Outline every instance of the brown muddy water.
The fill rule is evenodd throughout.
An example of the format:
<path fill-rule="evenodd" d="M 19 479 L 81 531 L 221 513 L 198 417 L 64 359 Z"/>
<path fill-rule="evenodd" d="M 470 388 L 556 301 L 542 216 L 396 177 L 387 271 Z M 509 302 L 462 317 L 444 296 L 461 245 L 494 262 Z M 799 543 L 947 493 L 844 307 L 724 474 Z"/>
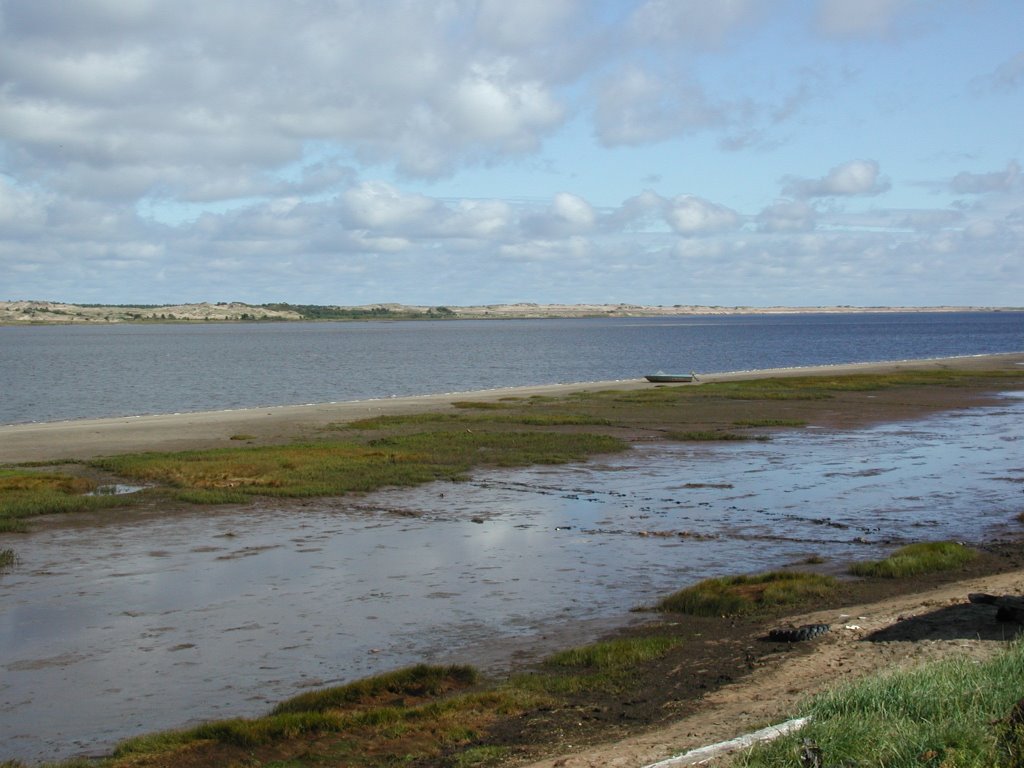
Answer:
<path fill-rule="evenodd" d="M 914 541 L 955 538 L 969 541 L 1019 530 L 1024 488 L 1024 398 L 1008 396 L 1002 405 L 851 432 L 783 431 L 765 443 L 646 445 L 590 464 L 480 473 L 470 482 L 382 492 L 368 496 L 198 512 L 103 526 L 63 528 L 0 538 L 0 548 L 13 547 L 21 561 L 0 578 L 0 757 L 31 761 L 104 753 L 123 737 L 219 718 L 262 714 L 274 703 L 309 687 L 334 684 L 420 661 L 478 663 L 495 670 L 546 651 L 567 637 L 582 643 L 606 628 L 638 618 L 628 610 L 707 576 L 760 571 L 818 555 L 834 570 L 852 560 L 878 557 L 895 546 Z"/>

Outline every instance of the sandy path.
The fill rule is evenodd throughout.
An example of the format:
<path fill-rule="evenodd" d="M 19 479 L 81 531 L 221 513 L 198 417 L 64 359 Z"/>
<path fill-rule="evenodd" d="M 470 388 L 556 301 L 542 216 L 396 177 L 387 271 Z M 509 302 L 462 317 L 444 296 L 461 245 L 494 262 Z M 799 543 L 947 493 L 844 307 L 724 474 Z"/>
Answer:
<path fill-rule="evenodd" d="M 818 611 L 795 618 L 795 623 L 830 623 L 833 631 L 819 639 L 795 648 L 792 654 L 706 696 L 700 712 L 666 727 L 632 738 L 533 763 L 527 768 L 637 768 L 716 742 L 727 740 L 794 716 L 797 705 L 804 696 L 883 670 L 902 668 L 958 654 L 982 659 L 996 653 L 1016 633 L 1024 630 L 1019 624 L 996 622 L 994 607 L 969 604 L 966 596 L 972 592 L 1024 594 L 1024 570 L 948 584 L 929 591 L 835 611 Z"/>
<path fill-rule="evenodd" d="M 0 463 L 53 460 L 66 458 L 83 459 L 126 452 L 185 450 L 231 445 L 230 436 L 243 434 L 266 440 L 287 440 L 309 435 L 333 423 L 341 423 L 374 416 L 448 409 L 459 400 L 496 400 L 507 397 L 558 396 L 581 390 L 630 389 L 652 387 L 644 379 L 545 385 L 372 400 L 174 414 L 154 415 L 0 426 Z M 973 368 L 1024 365 L 1024 353 L 912 361 L 775 369 L 701 375 L 701 381 L 715 381 L 770 376 L 832 374 L 944 367 Z"/>

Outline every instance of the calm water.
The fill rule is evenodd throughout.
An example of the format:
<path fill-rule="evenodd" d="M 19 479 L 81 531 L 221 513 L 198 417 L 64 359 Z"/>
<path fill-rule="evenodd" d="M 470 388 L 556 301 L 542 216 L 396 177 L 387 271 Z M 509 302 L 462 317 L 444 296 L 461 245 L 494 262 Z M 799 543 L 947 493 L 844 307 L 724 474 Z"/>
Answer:
<path fill-rule="evenodd" d="M 1024 312 L 996 313 L 935 313 L 484 321 L 0 327 L 0 424 L 350 400 L 554 383 L 636 378 L 656 370 L 713 372 L 796 366 L 1024 351 Z"/>
<path fill-rule="evenodd" d="M 259 714 L 307 686 L 322 686 L 421 661 L 507 664 L 514 651 L 550 650 L 551 642 L 578 643 L 626 617 L 626 610 L 707 576 L 764 570 L 820 554 L 836 568 L 851 560 L 873 558 L 904 542 L 927 539 L 986 539 L 1019 528 L 1023 397 L 1008 397 L 1001 405 L 838 434 L 810 429 L 784 432 L 766 444 L 648 446 L 588 464 L 479 473 L 472 482 L 387 491 L 356 500 L 334 499 L 216 510 L 0 538 L 0 546 L 15 546 L 23 562 L 0 580 L 0 758 L 47 759 L 104 751 L 122 737 L 212 718 Z"/>

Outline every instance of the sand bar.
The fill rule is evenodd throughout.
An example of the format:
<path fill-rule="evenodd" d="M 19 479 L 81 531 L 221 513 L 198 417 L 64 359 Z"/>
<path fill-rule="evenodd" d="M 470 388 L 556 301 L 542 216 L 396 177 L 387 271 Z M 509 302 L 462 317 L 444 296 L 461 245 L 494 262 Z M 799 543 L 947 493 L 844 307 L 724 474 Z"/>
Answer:
<path fill-rule="evenodd" d="M 497 400 L 510 397 L 559 396 L 578 391 L 649 388 L 653 385 L 642 379 L 499 388 L 489 390 L 343 402 L 81 420 L 0 426 L 0 463 L 78 459 L 140 451 L 169 451 L 238 445 L 231 437 L 244 435 L 265 440 L 288 440 L 312 434 L 328 425 L 381 415 L 400 414 L 450 409 L 454 402 L 466 400 Z M 700 381 L 717 381 L 774 376 L 867 373 L 897 370 L 947 368 L 966 369 L 1010 369 L 1024 366 L 1024 352 L 1004 354 L 890 362 L 881 362 L 699 374 Z"/>

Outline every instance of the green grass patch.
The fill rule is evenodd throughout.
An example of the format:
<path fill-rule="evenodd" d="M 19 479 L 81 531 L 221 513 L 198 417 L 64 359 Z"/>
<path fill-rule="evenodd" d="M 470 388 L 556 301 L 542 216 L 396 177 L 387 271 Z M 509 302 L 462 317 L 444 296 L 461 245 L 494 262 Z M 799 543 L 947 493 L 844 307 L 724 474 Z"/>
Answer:
<path fill-rule="evenodd" d="M 237 503 L 255 495 L 297 498 L 367 492 L 384 487 L 409 486 L 442 479 L 461 480 L 471 468 L 484 465 L 505 467 L 580 461 L 592 454 L 623 450 L 626 443 L 608 436 L 587 433 L 573 434 L 552 432 L 447 430 L 386 437 L 363 443 L 334 441 L 280 446 L 229 448 L 186 452 L 133 454 L 96 459 L 90 464 L 124 477 L 175 488 L 178 498 L 196 503 Z"/>
<path fill-rule="evenodd" d="M 819 751 L 819 765 L 884 766 L 888 768 L 986 768 L 1024 765 L 1024 729 L 1008 723 L 1008 715 L 1024 689 L 1024 643 L 1017 641 L 990 661 L 978 662 L 965 656 L 904 671 L 876 676 L 811 700 L 802 713 L 813 718 L 811 723 L 795 733 L 749 751 L 737 763 L 746 768 L 776 768 L 805 764 L 798 756 L 809 744 Z"/>
<path fill-rule="evenodd" d="M 664 434 L 666 438 L 677 441 L 706 442 L 751 441 L 767 441 L 771 439 L 767 436 L 761 435 L 754 436 L 731 432 L 727 432 L 715 430 L 680 431 L 670 431 Z"/>
<path fill-rule="evenodd" d="M 17 564 L 18 560 L 17 556 L 14 550 L 9 548 L 0 549 L 0 571 L 12 567 Z"/>
<path fill-rule="evenodd" d="M 959 568 L 977 557 L 977 551 L 958 542 L 945 541 L 913 544 L 901 548 L 885 559 L 854 564 L 849 571 L 854 575 L 865 577 L 898 578 Z"/>
<path fill-rule="evenodd" d="M 25 519 L 41 515 L 86 512 L 129 504 L 125 496 L 107 495 L 87 495 L 96 489 L 96 484 L 87 479 L 61 473 L 41 472 L 17 469 L 0 469 L 0 532 L 25 532 L 28 527 Z"/>
<path fill-rule="evenodd" d="M 546 667 L 581 669 L 601 671 L 617 671 L 635 666 L 641 663 L 662 657 L 666 652 L 682 643 L 679 638 L 667 636 L 647 636 L 604 641 L 556 653 L 543 662 Z"/>
<path fill-rule="evenodd" d="M 308 739 L 315 738 L 345 765 L 360 766 L 396 765 L 455 751 L 476 741 L 501 717 L 514 717 L 543 703 L 536 695 L 508 688 L 482 691 L 466 691 L 467 687 L 477 683 L 477 672 L 468 666 L 436 667 L 420 665 L 346 685 L 302 695 L 281 704 L 266 716 L 212 722 L 187 729 L 134 738 L 121 743 L 115 751 L 112 766 L 133 766 L 140 755 L 157 756 L 160 764 L 173 764 L 175 754 L 187 749 L 193 762 L 207 745 L 218 745 L 214 764 L 266 764 L 255 759 L 264 746 L 277 759 L 289 753 L 300 756 L 307 753 Z M 498 754 L 497 748 L 483 747 L 466 751 L 465 765 L 479 764 L 485 756 Z M 238 750 L 235 761 L 225 756 L 224 747 Z"/>
<path fill-rule="evenodd" d="M 737 420 L 733 422 L 733 426 L 748 427 L 802 427 L 807 426 L 807 421 L 799 419 L 769 418 L 755 419 Z"/>
<path fill-rule="evenodd" d="M 738 615 L 779 606 L 788 606 L 828 596 L 836 590 L 836 580 L 832 577 L 818 574 L 784 571 L 775 571 L 762 574 L 725 577 L 708 579 L 678 591 L 662 599 L 656 606 L 657 611 L 674 612 L 700 616 L 721 616 Z"/>
<path fill-rule="evenodd" d="M 512 688 L 546 698 L 571 697 L 583 694 L 615 695 L 626 689 L 638 668 L 647 662 L 663 657 L 682 642 L 681 638 L 656 635 L 602 641 L 557 653 L 545 659 L 537 672 L 514 675 L 506 684 Z"/>
<path fill-rule="evenodd" d="M 346 428 L 366 431 L 432 427 L 437 429 L 448 428 L 479 428 L 490 427 L 494 429 L 517 425 L 546 427 L 569 426 L 607 426 L 613 422 L 607 417 L 563 410 L 542 412 L 531 409 L 513 409 L 507 406 L 495 409 L 487 408 L 485 413 L 474 414 L 458 413 L 433 413 L 378 416 L 349 423 Z"/>
<path fill-rule="evenodd" d="M 275 707 L 271 714 L 306 712 L 322 712 L 330 709 L 349 708 L 370 702 L 378 703 L 384 699 L 398 700 L 408 696 L 426 697 L 440 695 L 478 682 L 478 673 L 473 667 L 456 665 L 443 667 L 422 664 L 361 680 L 348 684 L 305 693 L 282 702 Z"/>
<path fill-rule="evenodd" d="M 230 435 L 229 439 L 233 441 L 247 441 L 257 439 L 254 435 L 242 433 Z"/>

